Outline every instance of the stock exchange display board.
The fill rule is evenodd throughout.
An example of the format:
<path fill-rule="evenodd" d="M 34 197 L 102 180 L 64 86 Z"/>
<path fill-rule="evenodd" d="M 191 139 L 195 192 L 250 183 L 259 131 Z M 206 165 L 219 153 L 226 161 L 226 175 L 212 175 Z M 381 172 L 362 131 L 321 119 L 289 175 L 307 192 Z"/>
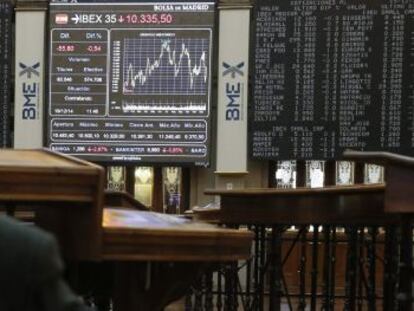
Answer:
<path fill-rule="evenodd" d="M 10 122 L 11 100 L 11 90 L 12 54 L 13 54 L 12 47 L 12 31 L 13 27 L 12 20 L 13 11 L 14 9 L 10 1 L 2 1 L 0 4 L 0 147 L 2 148 L 10 146 Z"/>
<path fill-rule="evenodd" d="M 413 155 L 414 137 L 413 125 L 414 85 L 414 2 L 410 0 L 378 0 L 366 1 L 344 0 L 258 0 L 255 10 L 254 81 L 253 99 L 254 104 L 250 112 L 250 141 L 252 157 L 258 159 L 330 159 L 339 158 L 345 148 L 364 150 L 384 150 Z"/>
<path fill-rule="evenodd" d="M 81 157 L 93 161 L 127 161 L 192 163 L 199 165 L 207 165 L 209 161 L 209 133 L 212 51 L 212 33 L 214 21 L 214 2 L 114 2 L 78 1 L 74 3 L 55 1 L 50 4 L 50 72 L 48 124 L 48 144 L 53 150 Z"/>

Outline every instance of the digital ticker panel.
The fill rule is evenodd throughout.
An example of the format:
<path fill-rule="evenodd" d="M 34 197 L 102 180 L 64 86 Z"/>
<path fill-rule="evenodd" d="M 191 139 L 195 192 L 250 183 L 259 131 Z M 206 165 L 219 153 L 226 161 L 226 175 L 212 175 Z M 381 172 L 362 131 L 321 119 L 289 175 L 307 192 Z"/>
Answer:
<path fill-rule="evenodd" d="M 256 159 L 327 159 L 340 158 L 344 149 L 349 148 L 361 150 L 382 150 L 413 155 L 414 139 L 414 2 L 410 0 L 374 0 L 366 1 L 344 0 L 258 0 L 254 11 L 255 19 L 253 106 L 251 110 L 250 129 L 251 155 Z"/>
<path fill-rule="evenodd" d="M 10 86 L 11 82 L 12 62 L 12 32 L 13 22 L 12 24 L 13 7 L 11 1 L 2 1 L 0 4 L 0 56 L 1 54 L 0 63 L 0 75 L 1 79 L 0 84 L 0 149 L 10 145 L 10 106 L 11 90 Z"/>
<path fill-rule="evenodd" d="M 50 67 L 48 137 L 48 145 L 53 150 L 77 156 L 93 161 L 127 161 L 193 163 L 197 165 L 209 165 L 209 133 L 211 82 L 212 40 L 214 20 L 214 2 L 132 2 L 78 1 L 74 3 L 55 1 L 50 4 Z"/>

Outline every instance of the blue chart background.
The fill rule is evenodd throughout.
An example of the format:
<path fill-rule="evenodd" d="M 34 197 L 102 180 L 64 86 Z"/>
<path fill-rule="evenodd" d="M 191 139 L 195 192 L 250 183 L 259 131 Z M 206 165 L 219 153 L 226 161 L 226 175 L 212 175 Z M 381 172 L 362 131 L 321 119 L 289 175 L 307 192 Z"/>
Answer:
<path fill-rule="evenodd" d="M 149 59 L 149 64 L 154 64 L 154 60 L 160 60 L 160 65 L 151 72 L 147 77 L 146 82 L 135 78 L 135 88 L 128 87 L 125 94 L 142 95 L 205 95 L 208 89 L 209 55 L 209 40 L 206 38 L 166 38 L 153 37 L 149 38 L 125 38 L 123 45 L 123 82 L 125 86 L 131 80 L 131 76 L 136 76 L 141 69 L 144 73 Z M 183 50 L 183 44 L 188 51 L 189 57 L 183 54 L 181 64 L 178 62 Z M 202 68 L 200 74 L 193 74 L 192 71 L 195 65 Z M 174 61 L 179 72 L 175 76 L 174 69 L 174 64 L 169 64 L 169 57 Z M 169 45 L 170 53 L 170 57 L 166 49 Z M 205 56 L 203 61 L 202 59 L 203 51 Z M 190 58 L 191 66 L 187 63 Z M 160 58 L 162 49 L 164 52 Z"/>

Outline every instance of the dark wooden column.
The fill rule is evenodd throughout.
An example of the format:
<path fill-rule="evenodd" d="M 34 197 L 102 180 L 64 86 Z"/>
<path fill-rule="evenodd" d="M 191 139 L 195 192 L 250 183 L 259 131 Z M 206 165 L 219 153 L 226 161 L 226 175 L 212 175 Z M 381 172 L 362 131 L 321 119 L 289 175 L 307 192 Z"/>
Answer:
<path fill-rule="evenodd" d="M 153 192 L 152 209 L 153 211 L 162 213 L 163 211 L 163 190 L 162 171 L 162 167 L 154 167 Z"/>

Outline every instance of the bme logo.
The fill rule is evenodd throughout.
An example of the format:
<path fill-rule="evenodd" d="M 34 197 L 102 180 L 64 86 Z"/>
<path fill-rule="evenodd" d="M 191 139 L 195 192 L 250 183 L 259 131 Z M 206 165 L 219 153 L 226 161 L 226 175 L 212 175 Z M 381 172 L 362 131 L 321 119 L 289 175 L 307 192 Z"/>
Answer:
<path fill-rule="evenodd" d="M 23 120 L 32 120 L 37 119 L 38 102 L 39 84 L 38 82 L 24 81 L 22 84 L 22 94 L 23 98 L 22 117 Z M 41 76 L 38 70 L 40 66 L 40 61 L 31 66 L 26 65 L 20 62 L 19 61 L 19 66 L 21 70 L 18 75 L 21 77 L 25 75 L 27 80 L 31 80 L 32 78 Z"/>
<path fill-rule="evenodd" d="M 40 67 L 40 62 L 38 62 L 35 64 L 31 66 L 28 66 L 20 62 L 19 61 L 19 65 L 22 70 L 20 71 L 19 76 L 24 76 L 22 75 L 26 74 L 28 79 L 31 79 L 32 75 L 33 74 L 37 76 L 39 76 L 39 73 L 37 69 Z"/>
<path fill-rule="evenodd" d="M 242 62 L 234 66 L 232 66 L 224 62 L 223 63 L 223 67 L 227 69 L 223 72 L 223 76 L 229 75 L 230 73 L 232 78 L 235 78 L 236 74 L 243 76 L 244 74 L 242 70 L 242 69 L 244 66 L 244 62 Z"/>
<path fill-rule="evenodd" d="M 243 68 L 245 63 L 241 62 L 236 65 L 232 66 L 225 62 L 222 63 L 224 70 L 222 76 L 224 77 L 230 74 L 230 77 L 233 81 L 225 83 L 225 93 L 227 100 L 225 112 L 225 119 L 228 121 L 239 121 L 241 118 L 241 110 L 243 86 L 244 86 L 243 81 L 240 82 L 236 77 L 243 77 L 244 75 Z"/>

